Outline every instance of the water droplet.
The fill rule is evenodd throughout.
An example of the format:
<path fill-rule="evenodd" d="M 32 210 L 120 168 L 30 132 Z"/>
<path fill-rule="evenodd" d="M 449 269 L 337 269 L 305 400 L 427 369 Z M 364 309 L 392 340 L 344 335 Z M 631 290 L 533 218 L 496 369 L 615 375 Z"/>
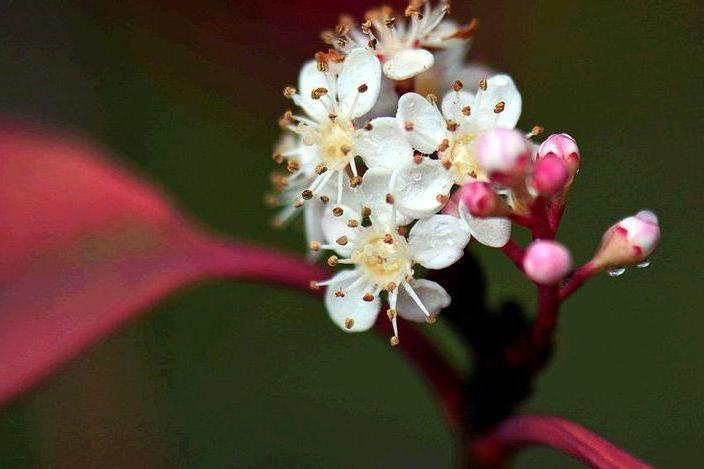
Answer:
<path fill-rule="evenodd" d="M 640 263 L 639 262 L 636 266 L 639 268 L 647 268 L 651 263 L 651 262 L 648 258 Z"/>
<path fill-rule="evenodd" d="M 419 172 L 415 172 L 412 177 L 413 177 L 414 182 L 420 182 L 422 179 L 422 174 Z"/>
<path fill-rule="evenodd" d="M 624 267 L 619 267 L 621 268 L 610 269 L 612 270 L 607 270 L 607 272 L 610 276 L 615 277 L 621 276 L 626 270 L 626 268 Z"/>

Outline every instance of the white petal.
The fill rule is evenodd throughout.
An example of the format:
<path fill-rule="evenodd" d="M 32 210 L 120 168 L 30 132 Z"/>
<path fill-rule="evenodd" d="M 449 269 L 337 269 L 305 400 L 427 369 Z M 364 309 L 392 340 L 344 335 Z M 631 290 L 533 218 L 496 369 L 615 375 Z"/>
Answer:
<path fill-rule="evenodd" d="M 371 209 L 371 217 L 374 223 L 378 223 L 387 228 L 392 229 L 396 226 L 402 226 L 410 223 L 412 219 L 397 212 L 394 221 L 393 212 L 393 206 L 386 202 L 386 196 L 390 192 L 389 186 L 392 170 L 380 167 L 368 169 L 364 175 L 362 184 L 358 187 L 361 193 L 361 204 Z"/>
<path fill-rule="evenodd" d="M 342 113 L 351 118 L 358 118 L 371 110 L 378 98 L 381 85 L 381 65 L 377 57 L 369 50 L 362 48 L 358 48 L 349 53 L 343 63 L 343 69 L 338 79 L 338 100 Z M 366 91 L 360 93 L 359 89 L 362 85 L 366 85 Z"/>
<path fill-rule="evenodd" d="M 434 63 L 434 58 L 432 53 L 424 49 L 406 49 L 392 55 L 388 59 L 383 66 L 384 75 L 394 80 L 404 80 L 412 77 L 432 67 Z"/>
<path fill-rule="evenodd" d="M 335 242 L 344 235 L 350 240 L 354 239 L 358 228 L 352 228 L 348 226 L 349 219 L 354 219 L 361 222 L 361 215 L 355 210 L 348 206 L 340 206 L 344 211 L 341 217 L 335 216 L 332 212 L 331 204 L 327 204 L 325 208 L 321 224 L 323 234 L 327 243 L 336 246 L 335 251 L 340 255 L 345 257 L 349 256 L 352 250 L 351 243 L 342 246 Z"/>
<path fill-rule="evenodd" d="M 299 84 L 298 84 L 300 96 L 296 101 L 303 109 L 305 113 L 319 122 L 323 122 L 327 119 L 330 112 L 330 99 L 334 99 L 335 94 L 334 83 L 334 79 L 328 80 L 326 74 L 318 70 L 316 61 L 308 61 L 302 68 L 299 74 Z M 311 92 L 317 88 L 327 88 L 329 96 L 316 100 L 312 98 Z"/>
<path fill-rule="evenodd" d="M 394 81 L 382 76 L 380 93 L 375 104 L 368 114 L 363 117 L 366 120 L 360 122 L 356 122 L 358 128 L 362 128 L 367 121 L 374 118 L 394 115 L 396 111 L 398 99 L 395 89 Z"/>
<path fill-rule="evenodd" d="M 445 120 L 436 106 L 431 104 L 427 99 L 416 93 L 405 93 L 399 100 L 396 118 L 400 127 L 413 147 L 423 153 L 429 154 L 434 152 L 446 137 L 448 133 Z M 413 126 L 413 130 L 405 130 L 406 123 L 411 123 Z"/>
<path fill-rule="evenodd" d="M 333 322 L 346 332 L 359 332 L 369 330 L 374 324 L 380 308 L 380 300 L 377 296 L 373 301 L 367 302 L 362 299 L 365 293 L 365 285 L 360 285 L 354 288 L 348 288 L 358 277 L 357 273 L 353 270 L 347 270 L 339 273 L 334 276 L 331 283 L 327 288 L 325 295 L 325 304 L 328 312 Z M 334 294 L 341 289 L 344 293 L 344 297 L 339 297 Z M 348 318 L 353 321 L 352 328 L 347 327 Z"/>
<path fill-rule="evenodd" d="M 422 279 L 414 281 L 410 286 L 416 293 L 419 299 L 428 311 L 432 317 L 437 316 L 442 309 L 450 305 L 451 301 L 450 296 L 444 288 L 437 283 L 429 280 Z M 399 315 L 405 319 L 417 322 L 424 322 L 426 319 L 426 315 L 406 291 L 402 288 L 399 290 L 396 309 Z"/>
<path fill-rule="evenodd" d="M 496 127 L 509 128 L 515 128 L 521 114 L 522 106 L 522 97 L 511 77 L 504 74 L 494 76 L 487 81 L 487 89 L 483 94 L 481 98 L 481 108 L 488 116 L 488 111 L 492 112 L 496 104 L 503 101 L 505 105 L 504 111 L 499 114 L 495 124 Z"/>
<path fill-rule="evenodd" d="M 470 234 L 465 221 L 450 215 L 440 214 L 419 220 L 412 228 L 409 235 L 409 251 L 414 260 L 429 269 L 440 269 L 450 266 L 462 257 L 465 248 L 470 239 Z"/>
<path fill-rule="evenodd" d="M 453 184 L 453 178 L 449 171 L 445 169 L 439 161 L 425 158 L 420 164 L 409 162 L 399 167 L 393 172 L 390 183 L 391 192 L 397 209 L 405 215 L 415 218 L 420 218 L 434 214 L 443 207 L 443 203 L 438 200 L 438 195 L 447 196 Z"/>
<path fill-rule="evenodd" d="M 322 230 L 322 221 L 325 209 L 325 205 L 318 200 L 311 200 L 304 204 L 304 216 L 305 232 L 308 243 L 312 241 L 320 241 L 324 240 L 324 234 Z M 320 255 L 320 251 L 314 251 L 310 250 L 307 254 L 308 259 L 313 260 L 317 259 Z"/>
<path fill-rule="evenodd" d="M 360 130 L 356 135 L 355 151 L 363 158 L 368 167 L 382 167 L 392 169 L 405 162 L 410 161 L 413 157 L 413 149 L 406 140 L 402 130 L 399 127 L 395 118 L 391 117 L 381 117 L 371 121 L 372 129 L 368 131 L 366 130 Z"/>
<path fill-rule="evenodd" d="M 472 236 L 477 239 L 480 243 L 490 247 L 503 247 L 509 241 L 511 234 L 511 221 L 505 218 L 476 218 L 471 215 L 464 204 L 460 202 L 459 207 L 460 214 L 467 224 L 467 225 Z"/>
<path fill-rule="evenodd" d="M 473 105 L 475 97 L 473 94 L 462 90 L 458 92 L 452 91 L 446 94 L 443 99 L 441 105 L 443 116 L 448 120 L 452 120 L 456 122 L 461 123 L 466 117 L 461 111 L 464 107 Z"/>

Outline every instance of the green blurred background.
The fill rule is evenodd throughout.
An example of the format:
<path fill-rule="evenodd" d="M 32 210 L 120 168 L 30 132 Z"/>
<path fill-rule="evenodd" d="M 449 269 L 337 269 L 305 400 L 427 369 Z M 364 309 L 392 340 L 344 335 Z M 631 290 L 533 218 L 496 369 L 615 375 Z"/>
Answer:
<path fill-rule="evenodd" d="M 456 1 L 454 18 L 471 12 L 483 22 L 471 55 L 513 75 L 524 96 L 523 128 L 542 123 L 548 131 L 567 131 L 578 139 L 584 160 L 560 235 L 579 261 L 587 260 L 604 229 L 614 221 L 647 206 L 659 215 L 664 236 L 650 269 L 629 271 L 620 278 L 599 277 L 564 306 L 555 359 L 539 381 L 537 392 L 524 411 L 558 414 L 576 420 L 658 467 L 697 467 L 704 458 L 704 328 L 702 274 L 702 133 L 704 102 L 704 10 L 701 1 L 475 0 L 470 6 Z M 194 287 L 163 302 L 156 311 L 100 343 L 40 388 L 0 413 L 0 466 L 6 467 L 451 467 L 457 462 L 454 436 L 446 429 L 428 388 L 398 353 L 373 334 L 347 336 L 335 329 L 318 300 L 269 287 L 222 283 Z M 219 233 L 301 251 L 301 231 L 271 232 L 261 199 L 272 165 L 269 152 L 278 132 L 275 120 L 286 105 L 280 93 L 281 86 L 295 81 L 297 67 L 318 44 L 317 31 L 343 8 L 358 14 L 364 9 L 355 2 L 281 2 L 33 1 L 4 0 L 0 6 L 0 111 L 95 137 L 114 150 L 127 164 L 167 190 L 186 211 Z M 492 300 L 509 296 L 531 304 L 533 290 L 495 250 L 471 248 L 486 267 Z M 580 467 L 547 449 L 524 450 L 514 462 L 517 467 Z M 431 332 L 460 367 L 471 367 L 442 323 Z"/>

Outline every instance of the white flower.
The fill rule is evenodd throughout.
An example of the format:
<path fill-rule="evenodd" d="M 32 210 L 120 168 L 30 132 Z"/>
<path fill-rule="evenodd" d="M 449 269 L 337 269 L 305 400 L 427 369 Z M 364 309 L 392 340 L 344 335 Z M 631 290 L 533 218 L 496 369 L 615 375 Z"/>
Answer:
<path fill-rule="evenodd" d="M 476 28 L 476 20 L 463 27 L 444 19 L 449 10 L 449 2 L 442 2 L 438 7 L 432 7 L 428 1 L 412 0 L 405 11 L 407 21 L 397 22 L 391 7 L 384 7 L 368 11 L 360 29 L 356 27 L 349 18 L 344 18 L 334 31 L 323 32 L 323 39 L 341 53 L 346 54 L 358 47 L 370 47 L 383 63 L 384 75 L 393 80 L 403 80 L 411 78 L 431 68 L 435 62 L 434 51 L 452 50 L 450 57 L 459 60 L 466 51 L 466 43 L 473 35 Z"/>
<path fill-rule="evenodd" d="M 328 286 L 324 302 L 333 321 L 344 330 L 353 332 L 368 330 L 374 323 L 381 307 L 380 293 L 386 290 L 390 307 L 389 316 L 394 328 L 393 344 L 398 340 L 396 314 L 413 321 L 432 320 L 450 301 L 449 295 L 439 284 L 428 280 L 415 280 L 414 265 L 419 264 L 429 269 L 442 269 L 456 262 L 462 255 L 470 236 L 465 224 L 458 218 L 448 215 L 435 215 L 418 221 L 412 228 L 407 238 L 402 234 L 393 202 L 385 192 L 388 185 L 389 169 L 376 168 L 368 171 L 361 186 L 367 193 L 362 196 L 363 204 L 371 210 L 369 226 L 362 225 L 362 214 L 351 207 L 343 207 L 344 215 L 336 217 L 328 212 L 323 217 L 322 228 L 327 244 L 316 247 L 333 250 L 338 254 L 329 259 L 329 265 L 350 264 L 354 269 L 343 271 L 326 281 L 315 284 L 315 286 Z M 383 197 L 385 205 L 378 200 Z"/>
<path fill-rule="evenodd" d="M 446 95 L 442 103 L 442 113 L 438 108 L 433 97 L 427 99 L 415 93 L 408 93 L 400 97 L 396 117 L 396 125 L 404 134 L 408 143 L 418 152 L 430 155 L 437 155 L 437 159 L 407 158 L 397 162 L 391 185 L 391 191 L 401 212 L 417 217 L 427 216 L 440 210 L 447 201 L 451 189 L 455 184 L 462 185 L 477 180 L 485 180 L 486 176 L 477 163 L 476 142 L 483 133 L 497 127 L 514 128 L 521 112 L 521 96 L 509 76 L 498 75 L 482 82 L 476 95 L 463 90 L 460 83 L 455 84 L 455 89 Z M 408 153 L 404 144 L 386 149 L 387 153 Z"/>
<path fill-rule="evenodd" d="M 282 126 L 300 135 L 301 140 L 296 152 L 307 156 L 300 161 L 301 169 L 305 174 L 315 176 L 301 194 L 304 199 L 310 199 L 321 194 L 332 180 L 337 181 L 337 194 L 334 199 L 336 204 L 342 203 L 342 194 L 346 168 L 350 165 L 353 175 L 357 178 L 357 169 L 354 161 L 355 155 L 366 156 L 357 147 L 357 141 L 361 131 L 355 127 L 355 120 L 372 109 L 379 95 L 381 80 L 381 71 L 378 59 L 370 51 L 359 48 L 347 55 L 338 74 L 328 68 L 328 63 L 311 61 L 304 65 L 299 76 L 299 91 L 288 87 L 284 92 L 307 114 L 303 117 L 287 112 L 281 120 Z"/>

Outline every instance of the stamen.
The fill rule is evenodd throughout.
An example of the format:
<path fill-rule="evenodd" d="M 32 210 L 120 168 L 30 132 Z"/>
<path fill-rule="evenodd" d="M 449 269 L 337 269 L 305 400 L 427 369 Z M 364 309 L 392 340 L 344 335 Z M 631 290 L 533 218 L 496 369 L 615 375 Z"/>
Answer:
<path fill-rule="evenodd" d="M 304 205 L 304 201 L 301 199 L 297 199 L 297 200 L 293 202 L 293 207 L 295 208 L 299 208 Z"/>
<path fill-rule="evenodd" d="M 313 195 L 313 191 L 309 189 L 305 189 L 307 190 L 302 191 L 301 195 L 304 200 L 308 200 L 312 199 Z"/>
<path fill-rule="evenodd" d="M 295 95 L 297 91 L 295 87 L 290 86 L 286 86 L 283 90 L 283 96 L 288 99 L 292 99 L 294 95 Z"/>
<path fill-rule="evenodd" d="M 479 89 L 483 91 L 486 91 L 488 86 L 487 84 L 487 80 L 485 79 L 481 79 L 479 82 Z"/>
<path fill-rule="evenodd" d="M 371 123 L 372 122 L 368 122 L 363 128 L 367 131 L 371 131 L 373 128 L 373 127 Z"/>
<path fill-rule="evenodd" d="M 363 206 L 361 210 L 361 214 L 363 218 L 366 218 L 370 216 L 372 212 L 370 207 Z"/>
<path fill-rule="evenodd" d="M 316 281 L 310 281 L 309 286 L 310 289 L 312 290 L 316 290 L 316 291 L 320 289 L 320 286 L 318 282 Z"/>
<path fill-rule="evenodd" d="M 436 196 L 436 200 L 441 204 L 445 204 L 449 199 L 449 198 L 447 195 L 443 194 L 439 194 Z"/>
<path fill-rule="evenodd" d="M 348 240 L 347 236 L 344 236 L 344 235 L 336 239 L 336 243 L 342 246 L 344 246 L 348 244 Z"/>
<path fill-rule="evenodd" d="M 351 228 L 355 228 L 359 226 L 359 221 L 355 219 L 349 219 L 347 225 L 347 226 Z"/>
<path fill-rule="evenodd" d="M 319 87 L 314 89 L 311 91 L 311 98 L 315 100 L 317 100 L 328 93 L 328 89 L 327 89 L 323 87 Z"/>
<path fill-rule="evenodd" d="M 344 322 L 345 328 L 349 330 L 353 328 L 355 323 L 354 319 L 352 318 L 346 318 Z"/>
<path fill-rule="evenodd" d="M 470 116 L 471 114 L 471 108 L 469 105 L 464 107 L 461 110 L 462 114 L 466 116 Z"/>
<path fill-rule="evenodd" d="M 331 255 L 327 260 L 327 264 L 331 267 L 335 267 L 338 263 L 339 259 L 338 256 L 334 255 Z"/>
<path fill-rule="evenodd" d="M 494 113 L 498 114 L 504 111 L 505 109 L 505 102 L 503 101 L 499 101 L 495 106 L 493 110 Z"/>
<path fill-rule="evenodd" d="M 315 167 L 315 171 L 318 175 L 322 174 L 328 170 L 328 168 L 322 162 Z"/>
<path fill-rule="evenodd" d="M 341 207 L 337 206 L 332 209 L 333 216 L 339 217 L 343 215 L 344 211 Z"/>
<path fill-rule="evenodd" d="M 384 237 L 384 243 L 389 244 L 393 244 L 394 240 L 393 241 L 393 237 L 391 234 L 387 233 Z"/>
<path fill-rule="evenodd" d="M 393 194 L 387 193 L 385 197 L 385 200 L 387 204 L 392 204 L 394 203 L 394 199 L 392 195 Z"/>
<path fill-rule="evenodd" d="M 454 121 L 451 120 L 447 122 L 447 130 L 451 132 L 455 132 L 458 129 L 459 125 L 459 124 Z"/>
<path fill-rule="evenodd" d="M 545 129 L 541 126 L 536 125 L 532 128 L 530 132 L 526 134 L 526 138 L 531 138 L 539 135 L 543 133 Z"/>
<path fill-rule="evenodd" d="M 335 292 L 335 296 L 339 298 L 343 298 L 345 297 L 345 293 L 341 290 L 343 289 L 339 289 Z"/>
<path fill-rule="evenodd" d="M 355 188 L 362 184 L 363 179 L 362 178 L 361 176 L 353 176 L 350 181 L 350 187 Z"/>
<path fill-rule="evenodd" d="M 431 316 L 429 312 L 416 293 L 412 287 L 406 282 L 404 281 L 403 286 L 406 291 L 416 304 L 427 317 Z"/>
<path fill-rule="evenodd" d="M 321 249 L 321 245 L 319 241 L 318 241 L 312 240 L 314 241 L 310 241 L 309 246 L 310 250 L 314 251 L 318 251 Z"/>
<path fill-rule="evenodd" d="M 362 299 L 367 302 L 372 302 L 374 299 L 375 298 L 373 294 L 369 293 L 365 293 L 365 294 Z"/>
<path fill-rule="evenodd" d="M 404 129 L 407 131 L 412 131 L 414 130 L 414 126 L 413 122 L 409 121 L 405 121 L 404 124 Z"/>
<path fill-rule="evenodd" d="M 272 156 L 272 158 L 277 164 L 281 164 L 284 160 L 284 155 L 280 152 L 274 152 Z"/>
<path fill-rule="evenodd" d="M 462 82 L 460 80 L 456 80 L 453 84 L 453 86 L 452 87 L 455 92 L 459 92 L 463 87 L 464 86 Z"/>
<path fill-rule="evenodd" d="M 361 93 L 364 93 L 368 91 L 368 85 L 366 84 L 362 84 L 358 87 L 358 91 Z"/>
<path fill-rule="evenodd" d="M 329 201 L 330 200 L 328 196 L 324 195 L 323 195 L 319 197 L 321 198 L 320 199 L 323 204 L 327 204 Z"/>
<path fill-rule="evenodd" d="M 396 336 L 392 336 L 389 341 L 391 346 L 394 347 L 398 346 L 399 344 L 399 338 Z"/>

